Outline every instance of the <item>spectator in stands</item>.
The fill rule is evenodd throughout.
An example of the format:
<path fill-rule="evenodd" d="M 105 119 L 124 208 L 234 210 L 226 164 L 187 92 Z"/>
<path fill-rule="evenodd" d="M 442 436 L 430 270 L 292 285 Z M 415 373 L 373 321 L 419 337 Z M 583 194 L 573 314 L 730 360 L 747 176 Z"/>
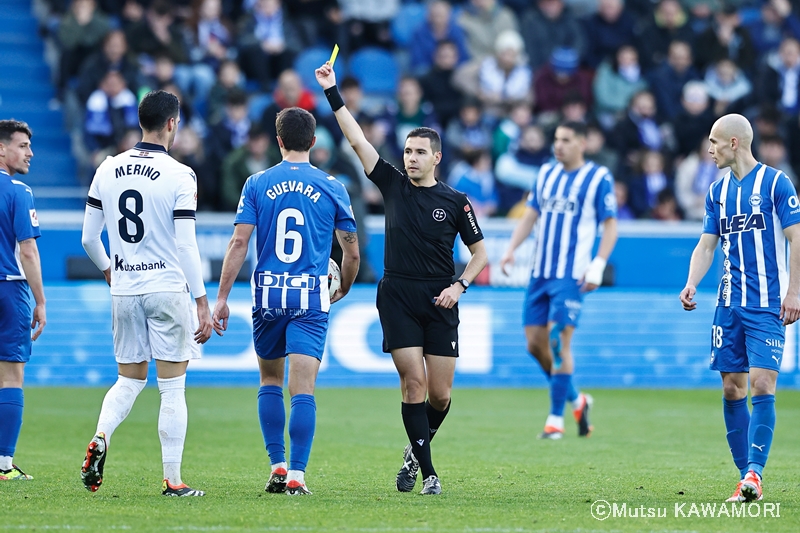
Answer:
<path fill-rule="evenodd" d="M 450 158 L 461 159 L 469 153 L 477 151 L 487 151 L 492 145 L 492 131 L 483 117 L 481 105 L 477 100 L 470 99 L 465 101 L 460 110 L 458 118 L 452 121 L 445 132 L 444 141 L 446 148 L 443 152 Z"/>
<path fill-rule="evenodd" d="M 663 190 L 672 188 L 672 181 L 666 172 L 666 163 L 664 155 L 659 150 L 645 149 L 638 154 L 639 158 L 638 171 L 629 182 L 629 202 L 632 209 L 637 218 L 646 218 L 658 203 L 658 196 Z"/>
<path fill-rule="evenodd" d="M 84 138 L 87 149 L 92 152 L 115 145 L 121 140 L 127 130 L 138 128 L 138 102 L 135 96 L 127 87 L 125 80 L 118 71 L 110 71 L 101 80 L 98 89 L 92 93 L 86 103 L 86 114 L 84 128 L 85 134 Z"/>
<path fill-rule="evenodd" d="M 574 122 L 587 123 L 590 118 L 588 105 L 581 95 L 574 92 L 566 94 L 562 103 L 558 122 Z"/>
<path fill-rule="evenodd" d="M 530 67 L 534 72 L 547 63 L 551 56 L 554 49 L 558 47 L 570 48 L 576 51 L 579 57 L 583 57 L 586 51 L 586 40 L 580 23 L 568 7 L 564 5 L 564 0 L 539 0 L 527 9 L 521 21 L 521 33 L 525 41 L 525 47 Z"/>
<path fill-rule="evenodd" d="M 783 37 L 792 37 L 800 40 L 800 18 L 792 12 L 792 3 L 788 0 L 767 0 L 761 3 L 760 15 L 749 22 L 746 27 L 752 39 L 756 52 L 762 56 L 777 49 Z"/>
<path fill-rule="evenodd" d="M 175 159 L 193 169 L 197 178 L 198 210 L 219 210 L 219 174 L 217 168 L 212 168 L 207 162 L 206 153 L 201 139 L 194 129 L 181 127 L 177 133 L 170 154 Z"/>
<path fill-rule="evenodd" d="M 97 168 L 107 157 L 112 157 L 130 149 L 134 147 L 141 139 L 142 134 L 140 129 L 129 129 L 123 134 L 118 143 L 114 145 L 109 146 L 94 153 L 92 163 L 93 168 Z"/>
<path fill-rule="evenodd" d="M 783 171 L 792 182 L 796 188 L 800 185 L 797 175 L 795 174 L 787 156 L 787 150 L 783 140 L 779 135 L 771 135 L 769 136 L 762 136 L 758 144 L 757 153 L 758 160 L 764 164 L 777 169 Z"/>
<path fill-rule="evenodd" d="M 195 105 L 200 106 L 203 111 L 207 111 L 207 103 L 210 91 L 216 80 L 216 72 L 223 60 L 235 58 L 236 52 L 232 27 L 228 21 L 223 18 L 222 11 L 222 0 L 201 0 L 194 3 L 187 29 L 190 36 L 189 46 L 191 64 L 185 68 L 180 68 L 176 73 L 176 81 L 184 94 L 192 97 Z"/>
<path fill-rule="evenodd" d="M 497 211 L 497 194 L 495 188 L 495 180 L 492 170 L 491 158 L 488 151 L 482 150 L 464 154 L 464 160 L 456 163 L 448 175 L 447 181 L 453 188 L 466 194 L 472 204 L 476 217 L 486 217 L 491 216 Z"/>
<path fill-rule="evenodd" d="M 683 109 L 677 116 L 673 123 L 677 156 L 687 156 L 693 150 L 701 140 L 706 139 L 716 118 L 704 82 L 693 81 L 687 83 L 684 87 L 681 103 Z"/>
<path fill-rule="evenodd" d="M 788 150 L 791 165 L 795 175 L 800 176 L 800 115 L 787 120 L 786 125 L 786 143 Z M 759 116 L 759 118 L 764 115 L 763 111 Z M 759 137 L 764 137 L 762 133 Z"/>
<path fill-rule="evenodd" d="M 338 0 L 291 0 L 284 5 L 289 18 L 294 22 L 299 34 L 303 48 L 308 48 L 320 44 L 331 45 L 338 40 L 340 28 L 342 21 L 342 15 Z"/>
<path fill-rule="evenodd" d="M 572 93 L 580 95 L 590 106 L 592 101 L 591 75 L 579 67 L 579 58 L 577 52 L 570 48 L 555 48 L 548 63 L 537 72 L 534 82 L 535 103 L 534 112 L 539 113 L 545 112 L 555 115 L 560 111 L 566 95 Z"/>
<path fill-rule="evenodd" d="M 651 218 L 655 220 L 666 221 L 679 221 L 683 219 L 683 216 L 678 205 L 675 195 L 671 189 L 664 189 L 658 193 L 655 206 L 653 208 L 650 214 Z"/>
<path fill-rule="evenodd" d="M 455 48 L 455 56 L 456 65 L 466 62 L 469 58 L 469 54 L 466 44 L 466 38 L 462 29 L 455 21 L 452 15 L 452 6 L 445 0 L 435 0 L 428 4 L 426 21 L 416 30 L 409 44 L 410 60 L 410 68 L 413 73 L 422 75 L 426 73 L 433 67 L 435 68 L 436 58 L 442 43 L 448 43 Z"/>
<path fill-rule="evenodd" d="M 400 0 L 339 0 L 346 36 L 343 45 L 345 54 L 366 46 L 376 46 L 388 49 L 392 47 L 391 22 L 398 12 L 400 5 Z"/>
<path fill-rule="evenodd" d="M 388 143 L 384 125 L 365 113 L 357 120 L 367 140 L 378 152 L 379 156 L 397 168 L 402 168 L 402 159 L 398 159 Z M 362 186 L 362 193 L 368 214 L 384 214 L 384 208 L 383 197 L 376 185 L 368 179 L 364 172 L 358 173 Z M 352 155 L 349 159 L 355 168 L 359 168 L 360 161 L 351 147 L 350 151 Z"/>
<path fill-rule="evenodd" d="M 232 212 L 237 210 L 243 186 L 249 176 L 268 168 L 280 162 L 269 157 L 270 138 L 266 131 L 258 124 L 253 124 L 248 133 L 248 138 L 246 143 L 230 152 L 223 160 L 220 175 L 220 210 Z"/>
<path fill-rule="evenodd" d="M 751 72 L 755 65 L 756 52 L 749 33 L 747 29 L 741 25 L 741 19 L 736 8 L 727 4 L 723 9 L 715 13 L 713 25 L 698 36 L 695 42 L 695 64 L 701 72 L 720 59 L 727 58 L 732 60 L 746 72 Z"/>
<path fill-rule="evenodd" d="M 423 91 L 423 98 L 432 104 L 435 112 L 442 126 L 446 129 L 451 120 L 457 116 L 463 100 L 463 96 L 453 83 L 453 78 L 456 66 L 459 61 L 459 52 L 457 47 L 452 41 L 444 40 L 437 44 L 433 67 L 419 80 Z"/>
<path fill-rule="evenodd" d="M 179 108 L 181 123 L 181 129 L 192 129 L 202 138 L 206 137 L 208 128 L 204 119 L 193 105 L 191 99 L 185 96 L 173 80 L 162 85 L 160 88 L 165 91 L 174 94 L 179 100 Z"/>
<path fill-rule="evenodd" d="M 606 146 L 606 138 L 603 129 L 596 123 L 590 122 L 587 127 L 585 159 L 608 168 L 613 176 L 617 176 L 617 170 L 619 159 L 617 152 Z"/>
<path fill-rule="evenodd" d="M 223 118 L 218 122 L 210 126 L 206 140 L 206 156 L 209 167 L 216 173 L 220 171 L 222 163 L 226 156 L 235 149 L 245 145 L 248 139 L 251 122 L 248 116 L 247 95 L 243 90 L 237 88 L 231 90 L 228 95 Z"/>
<path fill-rule="evenodd" d="M 235 88 L 242 88 L 244 85 L 244 77 L 236 61 L 232 60 L 224 60 L 220 65 L 216 82 L 212 87 L 209 94 L 208 111 L 208 123 L 215 123 L 219 121 L 224 113 L 224 109 L 228 94 Z"/>
<path fill-rule="evenodd" d="M 619 178 L 629 175 L 637 163 L 640 150 L 646 149 L 655 151 L 660 150 L 665 146 L 665 134 L 657 121 L 657 110 L 654 97 L 650 91 L 641 91 L 632 97 L 626 116 L 619 121 L 610 135 L 610 145 L 619 153 L 621 160 L 618 168 Z"/>
<path fill-rule="evenodd" d="M 169 55 L 163 54 L 159 54 L 154 57 L 154 63 L 149 76 L 141 76 L 141 80 L 138 97 L 141 98 L 148 92 L 154 90 L 161 89 L 166 85 L 175 82 L 176 67 Z"/>
<path fill-rule="evenodd" d="M 495 44 L 495 54 L 482 60 L 478 73 L 478 96 L 490 114 L 500 114 L 500 107 L 509 105 L 515 102 L 521 101 L 532 102 L 531 86 L 532 72 L 522 56 L 524 44 L 521 36 L 515 31 L 510 30 L 500 33 Z"/>
<path fill-rule="evenodd" d="M 607 128 L 611 128 L 624 114 L 633 95 L 640 91 L 647 89 L 648 85 L 642 75 L 642 71 L 637 50 L 631 45 L 623 45 L 616 53 L 613 59 L 603 61 L 597 71 L 593 83 L 593 91 L 595 103 L 595 114 L 600 122 Z"/>
<path fill-rule="evenodd" d="M 387 137 L 387 142 L 394 147 L 395 153 L 398 157 L 402 158 L 406 135 L 412 130 L 418 127 L 424 126 L 440 131 L 440 127 L 432 105 L 422 99 L 423 93 L 418 80 L 411 76 L 403 76 L 399 82 L 397 92 L 397 100 L 387 105 L 386 112 L 381 118 L 386 127 Z"/>
<path fill-rule="evenodd" d="M 628 184 L 619 180 L 615 180 L 614 187 L 615 197 L 617 205 L 617 220 L 632 220 L 636 218 L 628 203 Z"/>
<path fill-rule="evenodd" d="M 525 126 L 516 142 L 497 158 L 495 166 L 496 187 L 498 198 L 498 215 L 503 216 L 516 204 L 526 196 L 533 186 L 541 166 L 551 159 L 551 151 L 541 127 L 533 123 Z"/>
<path fill-rule="evenodd" d="M 598 0 L 598 12 L 590 17 L 585 22 L 585 28 L 587 40 L 587 49 L 586 62 L 590 68 L 596 68 L 605 59 L 612 56 L 622 45 L 632 45 L 636 44 L 635 25 L 635 17 L 625 10 L 623 0 Z"/>
<path fill-rule="evenodd" d="M 362 108 L 362 104 L 364 99 L 364 94 L 359 81 L 355 78 L 347 76 L 338 82 L 339 91 L 348 109 L 357 121 L 363 116 L 365 112 Z M 348 158 L 355 157 L 355 153 L 349 143 L 344 136 L 333 114 L 316 116 L 317 124 L 326 128 L 329 133 L 333 136 L 334 141 Z"/>
<path fill-rule="evenodd" d="M 239 62 L 247 77 L 259 82 L 265 91 L 272 90 L 272 84 L 282 72 L 291 67 L 295 56 L 301 49 L 300 33 L 290 19 L 285 16 L 281 0 L 256 0 L 253 11 L 241 18 L 238 34 Z"/>
<path fill-rule="evenodd" d="M 518 22 L 516 16 L 512 10 L 504 6 L 497 0 L 469 0 L 462 10 L 458 19 L 458 23 L 464 31 L 466 35 L 468 50 L 471 58 L 479 60 L 492 55 L 496 49 L 496 42 L 501 33 L 509 30 L 518 31 Z"/>
<path fill-rule="evenodd" d="M 705 212 L 705 202 L 710 187 L 713 182 L 727 174 L 728 169 L 718 169 L 715 163 L 708 152 L 709 143 L 708 139 L 703 139 L 691 153 L 681 161 L 676 170 L 675 183 L 675 192 L 678 203 L 684 214 L 686 219 L 699 221 L 703 219 Z"/>
<path fill-rule="evenodd" d="M 690 19 L 689 24 L 695 39 L 700 35 L 704 33 L 707 29 L 711 28 L 714 22 L 714 13 L 720 9 L 721 0 L 684 0 L 683 4 L 688 8 Z"/>
<path fill-rule="evenodd" d="M 61 54 L 59 68 L 58 89 L 63 90 L 71 78 L 77 75 L 86 59 L 100 49 L 101 43 L 111 28 L 109 18 L 99 10 L 94 0 L 73 0 L 67 13 L 62 17 L 58 31 L 58 40 Z"/>
<path fill-rule="evenodd" d="M 264 111 L 261 118 L 261 125 L 267 131 L 271 138 L 275 138 L 277 134 L 275 122 L 278 113 L 282 110 L 289 107 L 299 107 L 313 113 L 315 112 L 316 103 L 312 92 L 303 86 L 302 80 L 294 70 L 288 69 L 283 71 L 279 77 L 273 95 L 275 100 Z"/>
<path fill-rule="evenodd" d="M 714 101 L 714 115 L 719 116 L 731 113 L 743 113 L 752 91 L 752 85 L 742 71 L 730 59 L 724 59 L 717 62 L 712 68 L 707 71 L 704 81 L 708 94 Z"/>
<path fill-rule="evenodd" d="M 682 41 L 691 43 L 695 37 L 689 22 L 688 14 L 678 0 L 660 0 L 656 6 L 654 11 L 647 22 L 641 26 L 638 32 L 638 40 L 641 63 L 644 69 L 648 70 L 655 66 L 661 65 L 667 58 L 670 45 L 673 41 Z"/>
<path fill-rule="evenodd" d="M 184 37 L 183 27 L 175 21 L 172 3 L 168 0 L 153 0 L 142 19 L 130 26 L 126 31 L 127 40 L 134 54 L 145 54 L 150 60 L 160 55 L 168 55 L 176 65 L 189 63 L 189 55 L 187 43 Z"/>
<path fill-rule="evenodd" d="M 531 106 L 524 102 L 518 102 L 513 105 L 508 112 L 508 116 L 500 121 L 495 128 L 492 134 L 492 155 L 494 160 L 497 160 L 500 156 L 516 146 L 524 129 L 533 123 L 533 117 Z"/>
<path fill-rule="evenodd" d="M 139 70 L 138 63 L 128 52 L 128 44 L 124 33 L 120 30 L 112 30 L 104 37 L 101 50 L 88 57 L 81 68 L 76 89 L 78 98 L 81 102 L 85 102 L 98 85 L 103 76 L 110 70 L 116 70 L 125 78 L 128 88 L 134 92 L 138 91 L 139 79 Z"/>
<path fill-rule="evenodd" d="M 787 115 L 797 115 L 800 110 L 800 41 L 792 37 L 786 37 L 781 43 L 779 50 L 779 61 L 774 65 L 767 65 L 759 79 L 760 84 L 758 100 L 761 105 L 777 104 L 780 111 Z"/>
<path fill-rule="evenodd" d="M 666 62 L 652 70 L 647 77 L 648 84 L 656 99 L 660 120 L 667 121 L 674 119 L 681 109 L 680 103 L 683 87 L 688 81 L 699 80 L 699 75 L 692 65 L 693 61 L 692 49 L 687 41 L 673 41 L 669 46 Z"/>

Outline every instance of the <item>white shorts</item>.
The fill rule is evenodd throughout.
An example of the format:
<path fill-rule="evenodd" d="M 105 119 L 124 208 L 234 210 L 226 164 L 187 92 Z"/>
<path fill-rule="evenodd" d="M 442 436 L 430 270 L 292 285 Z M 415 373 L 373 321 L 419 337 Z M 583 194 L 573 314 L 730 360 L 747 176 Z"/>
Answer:
<path fill-rule="evenodd" d="M 195 303 L 188 292 L 162 292 L 131 296 L 112 296 L 112 321 L 114 350 L 117 362 L 123 364 L 147 362 L 154 359 L 171 362 L 180 362 L 201 358 L 200 345 L 194 341 L 194 334 L 199 324 L 197 317 Z"/>

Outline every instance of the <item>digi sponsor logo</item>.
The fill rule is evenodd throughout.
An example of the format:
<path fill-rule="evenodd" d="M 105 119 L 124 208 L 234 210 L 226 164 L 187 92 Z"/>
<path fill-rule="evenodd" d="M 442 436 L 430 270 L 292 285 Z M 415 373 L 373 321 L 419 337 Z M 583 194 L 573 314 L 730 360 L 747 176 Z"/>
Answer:
<path fill-rule="evenodd" d="M 720 220 L 720 233 L 724 235 L 747 232 L 757 230 L 766 230 L 765 219 L 763 213 L 753 213 L 751 214 L 740 214 L 729 217 L 722 217 Z"/>
<path fill-rule="evenodd" d="M 143 262 L 135 264 L 127 264 L 124 259 L 115 254 L 114 266 L 116 271 L 127 272 L 139 272 L 153 270 L 162 270 L 166 268 L 165 262 L 162 260 L 154 262 Z"/>
<path fill-rule="evenodd" d="M 544 203 L 543 210 L 555 213 L 575 214 L 577 205 L 575 201 L 568 198 L 554 197 L 552 198 L 548 198 Z"/>
<path fill-rule="evenodd" d="M 446 218 L 446 212 L 443 210 L 445 209 L 437 208 L 433 210 L 432 215 L 434 220 L 438 222 L 444 221 Z"/>
<path fill-rule="evenodd" d="M 267 271 L 259 274 L 258 278 L 260 287 L 269 288 L 276 288 L 292 290 L 313 290 L 316 286 L 317 278 L 308 274 L 292 275 L 288 273 L 275 273 Z"/>

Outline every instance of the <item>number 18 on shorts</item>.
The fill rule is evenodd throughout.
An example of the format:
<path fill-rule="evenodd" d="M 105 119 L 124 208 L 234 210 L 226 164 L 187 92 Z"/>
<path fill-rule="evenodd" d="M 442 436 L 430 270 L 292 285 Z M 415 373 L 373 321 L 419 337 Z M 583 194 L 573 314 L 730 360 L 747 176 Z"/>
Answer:
<path fill-rule="evenodd" d="M 780 310 L 775 308 L 720 307 L 716 309 L 711 331 L 711 346 L 710 369 L 721 372 L 748 372 L 750 367 L 779 371 L 783 355 L 785 331 L 779 316 Z"/>

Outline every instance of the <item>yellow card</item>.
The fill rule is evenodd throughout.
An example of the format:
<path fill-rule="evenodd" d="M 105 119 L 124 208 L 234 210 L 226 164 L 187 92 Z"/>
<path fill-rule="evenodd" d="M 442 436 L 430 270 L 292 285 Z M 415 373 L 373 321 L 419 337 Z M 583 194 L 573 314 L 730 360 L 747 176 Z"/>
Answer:
<path fill-rule="evenodd" d="M 329 61 L 331 68 L 334 64 L 338 54 L 339 50 L 338 44 L 335 44 L 331 55 Z"/>

